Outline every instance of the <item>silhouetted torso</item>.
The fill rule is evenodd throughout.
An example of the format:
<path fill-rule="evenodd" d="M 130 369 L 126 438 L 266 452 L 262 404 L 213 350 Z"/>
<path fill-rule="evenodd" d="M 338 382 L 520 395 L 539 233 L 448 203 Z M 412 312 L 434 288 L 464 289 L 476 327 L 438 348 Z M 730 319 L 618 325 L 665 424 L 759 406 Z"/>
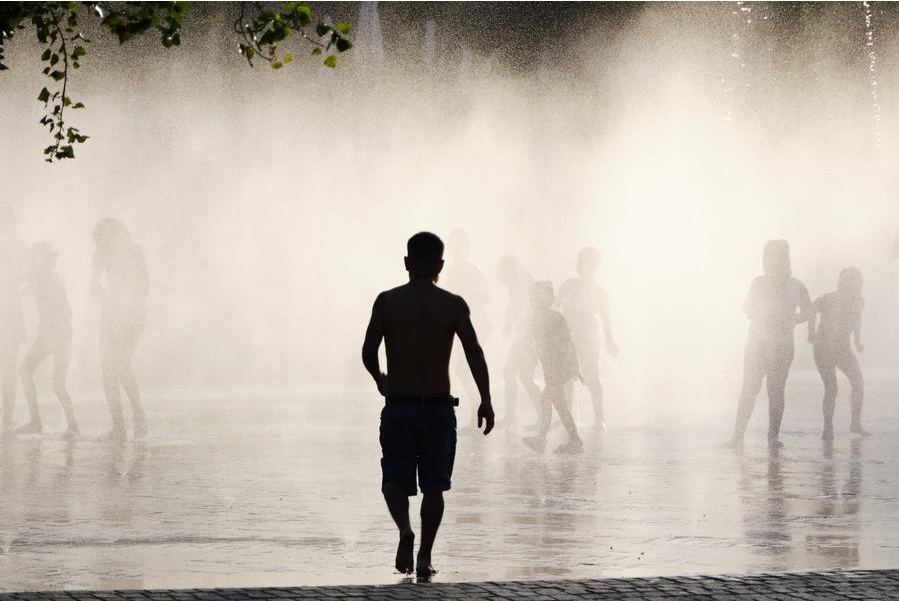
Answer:
<path fill-rule="evenodd" d="M 117 253 L 109 256 L 102 263 L 106 277 L 106 289 L 103 299 L 103 315 L 106 320 L 117 323 L 143 318 L 145 311 L 145 300 L 149 287 L 148 273 L 142 249 L 137 244 L 129 243 Z"/>
<path fill-rule="evenodd" d="M 533 319 L 533 330 L 536 349 L 543 369 L 545 381 L 549 384 L 565 383 L 575 378 L 578 372 L 577 356 L 575 350 L 565 318 L 559 312 L 551 310 L 537 310 Z"/>
<path fill-rule="evenodd" d="M 744 307 L 747 315 L 750 319 L 749 340 L 764 343 L 792 343 L 797 309 L 806 309 L 811 303 L 806 287 L 798 280 L 794 278 L 778 279 L 767 276 L 760 276 L 753 279 Z"/>
<path fill-rule="evenodd" d="M 380 294 L 375 302 L 375 314 L 380 324 L 384 336 L 389 379 L 387 393 L 393 395 L 420 394 L 450 394 L 449 363 L 454 336 L 462 318 L 468 315 L 469 311 L 465 302 L 461 297 L 444 290 L 427 280 L 414 280 L 406 284 Z"/>
<path fill-rule="evenodd" d="M 596 283 L 586 279 L 578 277 L 569 279 L 560 287 L 558 296 L 561 309 L 573 335 L 582 339 L 598 339 L 599 331 L 598 319 L 606 294 L 605 290 Z"/>
<path fill-rule="evenodd" d="M 860 320 L 864 301 L 859 298 L 853 298 L 838 291 L 824 294 L 815 301 L 816 310 L 821 313 L 815 341 L 815 345 L 833 349 L 849 349 L 851 335 L 853 330 Z"/>
<path fill-rule="evenodd" d="M 64 340 L 71 337 L 72 333 L 71 316 L 71 309 L 67 298 L 64 284 L 58 274 L 50 273 L 38 276 L 33 282 L 33 287 L 39 323 L 38 336 L 50 340 Z"/>

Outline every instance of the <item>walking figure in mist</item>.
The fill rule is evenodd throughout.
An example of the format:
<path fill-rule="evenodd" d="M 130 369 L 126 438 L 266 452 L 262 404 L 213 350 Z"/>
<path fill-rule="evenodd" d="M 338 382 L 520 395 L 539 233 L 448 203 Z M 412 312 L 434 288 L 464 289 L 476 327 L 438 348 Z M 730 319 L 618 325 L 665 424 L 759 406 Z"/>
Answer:
<path fill-rule="evenodd" d="M 555 408 L 569 436 L 569 441 L 556 449 L 555 453 L 580 453 L 583 449 L 583 445 L 570 411 L 570 404 L 566 398 L 565 385 L 576 379 L 580 379 L 577 354 L 564 315 L 552 309 L 554 298 L 553 286 L 551 282 L 539 282 L 533 285 L 532 298 L 534 313 L 532 326 L 534 347 L 543 371 L 545 386 L 542 394 L 538 435 L 523 438 L 526 445 L 539 453 L 543 452 L 551 420 L 552 408 Z"/>
<path fill-rule="evenodd" d="M 794 326 L 812 320 L 814 316 L 809 295 L 805 286 L 791 275 L 789 246 L 786 240 L 768 240 L 763 249 L 763 275 L 754 279 L 744 304 L 744 311 L 750 320 L 748 339 L 745 349 L 742 385 L 732 445 L 739 446 L 743 445 L 744 435 L 763 381 L 766 381 L 769 404 L 769 420 L 768 443 L 771 448 L 783 448 L 779 436 L 785 401 L 785 385 L 794 355 Z"/>
<path fill-rule="evenodd" d="M 470 260 L 471 242 L 468 232 L 457 230 L 450 234 L 447 245 L 449 259 L 444 270 L 442 279 L 447 290 L 451 290 L 466 299 L 471 313 L 471 322 L 477 326 L 482 341 L 488 338 L 491 329 L 488 308 L 491 298 L 488 280 L 481 270 Z M 477 394 L 476 387 L 472 382 L 466 366 L 458 354 L 453 361 L 453 371 L 463 386 L 467 395 L 472 398 Z M 474 425 L 477 421 L 476 406 L 472 405 L 471 429 L 475 431 Z"/>
<path fill-rule="evenodd" d="M 570 328 L 586 387 L 589 391 L 594 408 L 594 427 L 604 430 L 603 390 L 599 378 L 600 333 L 597 317 L 601 320 L 607 349 L 612 356 L 617 356 L 618 348 L 614 341 L 610 315 L 608 295 L 605 289 L 596 283 L 595 276 L 601 264 L 601 255 L 599 249 L 588 247 L 580 250 L 577 259 L 577 267 L 578 277 L 565 281 L 559 289 L 559 304 Z"/>
<path fill-rule="evenodd" d="M 140 439 L 147 435 L 148 425 L 141 403 L 138 383 L 131 364 L 136 347 L 143 333 L 146 319 L 146 297 L 149 291 L 149 277 L 142 248 L 132 241 L 129 231 L 121 221 L 110 217 L 99 220 L 93 231 L 95 245 L 92 282 L 93 294 L 101 299 L 102 307 L 100 323 L 100 349 L 103 386 L 112 421 L 112 430 L 103 437 L 113 439 L 125 440 L 126 434 L 121 399 L 121 389 L 124 389 L 131 403 L 135 438 Z"/>
<path fill-rule="evenodd" d="M 454 337 L 458 336 L 482 400 L 477 412 L 478 426 L 484 425 L 485 436 L 494 428 L 494 416 L 489 389 L 488 369 L 464 300 L 436 286 L 443 264 L 444 243 L 433 233 L 421 232 L 408 239 L 405 263 L 410 282 L 379 294 L 374 303 L 362 350 L 362 361 L 385 399 L 380 426 L 382 490 L 388 509 L 399 530 L 395 567 L 401 573 L 408 574 L 415 570 L 419 577 L 426 579 L 436 572 L 432 566 L 432 549 L 444 510 L 443 492 L 450 489 L 456 444 L 456 420 L 454 408 L 459 401 L 450 395 L 449 363 Z M 416 562 L 413 566 L 414 533 L 410 524 L 408 497 L 416 495 L 416 474 L 423 497 L 421 507 L 421 539 Z M 387 373 L 381 373 L 378 354 L 382 338 L 386 347 Z"/>
<path fill-rule="evenodd" d="M 13 209 L 8 203 L 0 201 L 0 395 L 2 395 L 2 422 L 0 422 L 0 436 L 8 434 L 12 431 L 13 424 L 12 420 L 18 383 L 16 371 L 19 345 L 25 340 L 25 327 L 20 288 L 23 280 L 22 262 L 24 253 L 24 245 L 17 235 L 15 215 Z"/>
<path fill-rule="evenodd" d="M 814 360 L 823 381 L 825 389 L 823 400 L 824 425 L 822 439 L 829 441 L 833 439 L 833 418 L 838 387 L 836 375 L 838 367 L 850 381 L 851 415 L 850 432 L 866 437 L 869 433 L 861 427 L 861 413 L 863 401 L 864 383 L 858 360 L 852 349 L 853 340 L 858 353 L 864 350 L 861 340 L 861 317 L 864 300 L 862 296 L 863 279 L 860 271 L 853 266 L 840 271 L 837 290 L 823 295 L 813 302 L 814 312 L 809 325 L 809 340 L 814 346 Z M 817 329 L 815 323 L 818 312 L 821 316 Z"/>
<path fill-rule="evenodd" d="M 42 433 L 43 427 L 38 406 L 37 389 L 34 380 L 34 373 L 47 357 L 53 356 L 53 390 L 62 406 L 67 422 L 67 428 L 64 434 L 65 438 L 76 438 L 81 435 L 74 414 L 72 403 L 66 384 L 72 349 L 72 316 L 63 281 L 55 270 L 57 253 L 49 243 L 36 241 L 29 249 L 26 291 L 34 296 L 38 319 L 37 334 L 19 370 L 30 412 L 30 421 L 17 429 L 17 433 L 33 434 Z"/>
<path fill-rule="evenodd" d="M 533 283 L 533 278 L 519 260 L 511 256 L 507 256 L 500 260 L 496 270 L 496 277 L 508 290 L 508 302 L 503 330 L 503 335 L 511 340 L 503 371 L 505 398 L 505 423 L 513 427 L 517 421 L 517 404 L 519 384 L 523 387 L 531 401 L 538 419 L 541 414 L 540 390 L 534 381 L 537 359 L 532 347 L 532 341 L 530 296 Z"/>

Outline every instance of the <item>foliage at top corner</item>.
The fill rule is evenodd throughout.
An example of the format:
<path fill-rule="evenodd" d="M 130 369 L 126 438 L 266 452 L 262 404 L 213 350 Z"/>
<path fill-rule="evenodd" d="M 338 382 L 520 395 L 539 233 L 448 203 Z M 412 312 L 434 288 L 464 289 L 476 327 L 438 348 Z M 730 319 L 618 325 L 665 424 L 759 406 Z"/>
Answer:
<path fill-rule="evenodd" d="M 53 142 L 43 150 L 47 162 L 75 157 L 74 145 L 84 143 L 89 137 L 67 123 L 66 110 L 84 109 L 84 104 L 72 100 L 67 91 L 71 75 L 88 53 L 87 46 L 91 41 L 81 32 L 80 25 L 86 18 L 95 19 L 122 44 L 152 31 L 159 32 L 162 46 L 168 48 L 181 45 L 181 25 L 188 10 L 188 3 L 183 1 L 161 2 L 0 2 L 0 72 L 10 69 L 6 62 L 5 49 L 17 33 L 32 28 L 42 51 L 40 59 L 44 65 L 42 73 L 50 80 L 37 95 L 37 100 L 44 104 L 45 112 L 39 123 L 48 128 Z M 293 54 L 280 52 L 279 46 L 295 33 L 312 48 L 310 54 L 321 59 L 323 66 L 335 68 L 338 55 L 353 47 L 349 37 L 352 26 L 344 22 L 334 25 L 320 23 L 312 28 L 313 14 L 309 7 L 299 2 L 287 2 L 282 11 L 266 8 L 259 3 L 241 2 L 232 30 L 239 36 L 238 50 L 252 67 L 255 59 L 262 59 L 276 70 L 293 61 Z"/>

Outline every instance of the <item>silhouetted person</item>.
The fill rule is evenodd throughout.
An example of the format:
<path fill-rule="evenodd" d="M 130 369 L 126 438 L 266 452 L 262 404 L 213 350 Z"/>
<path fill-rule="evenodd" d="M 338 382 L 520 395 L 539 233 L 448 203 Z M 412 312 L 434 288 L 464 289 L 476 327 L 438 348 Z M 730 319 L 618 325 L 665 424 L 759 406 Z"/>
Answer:
<path fill-rule="evenodd" d="M 38 318 L 37 335 L 19 370 L 30 412 L 30 421 L 17 429 L 17 433 L 40 433 L 43 429 L 38 407 L 37 390 L 34 380 L 34 373 L 48 356 L 53 356 L 53 390 L 63 408 L 67 422 L 66 437 L 78 437 L 80 433 L 73 411 L 72 401 L 67 389 L 66 380 L 71 359 L 72 343 L 72 330 L 71 311 L 64 284 L 55 270 L 57 253 L 47 242 L 37 242 L 30 247 L 28 256 L 27 286 L 26 291 L 34 296 Z"/>
<path fill-rule="evenodd" d="M 485 275 L 470 259 L 471 241 L 468 233 L 462 230 L 456 230 L 450 234 L 447 245 L 448 260 L 441 278 L 445 288 L 463 297 L 469 306 L 472 323 L 476 325 L 482 341 L 488 339 L 491 327 L 488 308 L 491 298 L 489 284 Z M 457 378 L 462 383 L 468 397 L 473 398 L 477 395 L 476 387 L 471 380 L 467 366 L 461 357 L 461 353 L 453 359 L 453 368 Z M 477 420 L 477 406 L 472 404 L 471 419 L 470 423 L 474 431 L 474 424 Z"/>
<path fill-rule="evenodd" d="M 558 300 L 563 314 L 570 328 L 585 384 L 589 391 L 594 408 L 594 427 L 604 428 L 603 391 L 599 378 L 600 331 L 597 316 L 601 320 L 607 348 L 612 356 L 617 356 L 618 348 L 614 341 L 610 316 L 608 296 L 606 290 L 594 281 L 601 262 L 601 253 L 596 249 L 588 246 L 580 251 L 577 258 L 577 267 L 578 277 L 565 281 L 559 289 Z"/>
<path fill-rule="evenodd" d="M 864 383 L 859 363 L 852 349 L 852 341 L 859 353 L 864 349 L 861 340 L 861 315 L 864 302 L 862 295 L 863 280 L 861 272 L 856 267 L 849 267 L 840 271 L 837 290 L 823 295 L 814 301 L 814 313 L 809 325 L 809 339 L 814 345 L 814 360 L 823 381 L 825 389 L 823 401 L 824 426 L 822 436 L 825 440 L 833 440 L 833 418 L 838 387 L 835 369 L 840 369 L 849 380 L 851 389 L 851 432 L 864 436 L 868 434 L 861 426 L 861 413 L 863 401 Z M 819 312 L 821 316 L 819 324 L 815 329 L 815 318 Z"/>
<path fill-rule="evenodd" d="M 508 290 L 508 302 L 502 334 L 511 341 L 503 370 L 505 401 L 505 422 L 513 426 L 517 420 L 517 405 L 519 382 L 524 389 L 531 401 L 538 419 L 541 414 L 541 393 L 534 381 L 537 358 L 532 348 L 530 295 L 533 284 L 533 279 L 524 266 L 515 257 L 507 256 L 500 260 L 496 270 L 496 277 Z"/>
<path fill-rule="evenodd" d="M 116 219 L 104 218 L 96 224 L 93 234 L 95 245 L 92 282 L 93 293 L 103 301 L 100 323 L 100 349 L 103 385 L 112 420 L 112 430 L 104 437 L 123 440 L 126 436 L 121 400 L 121 389 L 124 389 L 131 403 L 135 438 L 139 439 L 147 435 L 148 425 L 141 403 L 138 382 L 132 370 L 131 362 L 137 345 L 143 333 L 146 319 L 146 297 L 149 291 L 149 277 L 142 249 L 131 240 L 130 234 L 122 222 Z"/>
<path fill-rule="evenodd" d="M 769 426 L 768 437 L 769 447 L 782 448 L 779 436 L 785 401 L 784 394 L 786 382 L 794 354 L 794 329 L 796 325 L 810 320 L 813 316 L 811 303 L 806 287 L 791 275 L 789 248 L 787 240 L 770 240 L 765 244 L 763 254 L 763 275 L 754 279 L 744 304 L 744 312 L 750 320 L 748 339 L 745 350 L 742 386 L 732 444 L 740 447 L 763 379 L 766 383 L 769 400 Z"/>
<path fill-rule="evenodd" d="M 433 233 L 421 232 L 409 238 L 405 263 L 409 276 L 409 283 L 379 294 L 375 301 L 362 350 L 363 364 L 375 380 L 379 392 L 387 398 L 381 414 L 380 439 L 382 451 L 382 491 L 390 513 L 400 531 L 395 566 L 400 573 L 412 573 L 414 534 L 410 524 L 408 497 L 416 495 L 416 471 L 423 498 L 421 509 L 421 540 L 415 568 L 419 577 L 428 577 L 435 572 L 431 565 L 432 548 L 444 511 L 443 491 L 450 490 L 456 443 L 456 419 L 453 407 L 459 402 L 450 395 L 449 365 L 454 336 L 459 337 L 481 398 L 477 414 L 479 427 L 485 422 L 484 435 L 494 427 L 487 366 L 470 319 L 468 306 L 461 297 L 443 290 L 435 285 L 443 265 L 443 242 Z M 386 375 L 380 371 L 378 351 L 383 338 L 388 362 Z"/>
<path fill-rule="evenodd" d="M 0 422 L 0 436 L 11 433 L 13 425 L 13 415 L 18 384 L 16 371 L 19 345 L 25 340 L 25 328 L 20 289 L 23 277 L 22 261 L 24 253 L 23 244 L 17 235 L 15 215 L 11 206 L 5 202 L 0 202 L 0 395 L 2 395 L 2 422 Z"/>
<path fill-rule="evenodd" d="M 570 440 L 556 449 L 556 453 L 580 453 L 583 449 L 583 444 L 575 426 L 565 394 L 565 385 L 579 377 L 577 354 L 564 315 L 552 309 L 554 298 L 552 282 L 539 282 L 533 285 L 532 300 L 534 314 L 532 327 L 534 344 L 543 372 L 545 384 L 542 395 L 539 428 L 537 436 L 524 438 L 525 444 L 539 453 L 543 452 L 551 420 L 552 409 L 554 406 L 569 436 Z"/>

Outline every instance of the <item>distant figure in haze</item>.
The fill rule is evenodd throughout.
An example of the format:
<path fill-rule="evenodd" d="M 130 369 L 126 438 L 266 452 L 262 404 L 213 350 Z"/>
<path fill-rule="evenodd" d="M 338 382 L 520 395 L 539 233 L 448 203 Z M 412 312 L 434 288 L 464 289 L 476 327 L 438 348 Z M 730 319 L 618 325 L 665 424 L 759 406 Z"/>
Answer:
<path fill-rule="evenodd" d="M 508 353 L 503 370 L 505 397 L 505 424 L 512 426 L 517 422 L 517 405 L 519 382 L 531 401 L 538 419 L 542 412 L 540 399 L 541 393 L 534 381 L 537 359 L 532 347 L 531 316 L 530 297 L 533 284 L 533 278 L 519 260 L 511 256 L 507 256 L 500 260 L 496 270 L 496 276 L 499 282 L 505 286 L 508 292 L 508 302 L 503 330 L 504 337 L 511 339 Z"/>
<path fill-rule="evenodd" d="M 94 295 L 100 297 L 102 304 L 100 327 L 100 348 L 103 386 L 112 421 L 112 430 L 103 437 L 123 440 L 126 436 L 121 399 L 121 387 L 131 401 L 135 439 L 144 438 L 149 430 L 141 403 L 139 385 L 130 365 L 137 345 L 143 333 L 146 319 L 146 297 L 149 291 L 149 277 L 142 249 L 131 240 L 130 234 L 122 222 L 111 217 L 99 220 L 93 231 L 95 246 L 93 265 L 92 287 Z"/>
<path fill-rule="evenodd" d="M 614 341 L 610 316 L 608 296 L 606 290 L 594 281 L 601 262 L 601 255 L 598 249 L 587 247 L 580 250 L 577 259 L 577 267 L 578 277 L 565 281 L 560 288 L 558 298 L 560 307 L 570 328 L 580 364 L 580 369 L 590 394 L 594 409 L 594 426 L 599 429 L 604 429 L 603 391 L 599 378 L 600 333 L 597 317 L 601 320 L 607 349 L 613 357 L 617 355 L 618 348 Z"/>
<path fill-rule="evenodd" d="M 488 369 L 464 300 L 436 286 L 443 264 L 443 242 L 433 233 L 421 232 L 408 239 L 405 265 L 409 275 L 409 283 L 379 294 L 374 303 L 362 350 L 363 363 L 376 382 L 378 391 L 387 398 L 381 414 L 380 439 L 382 451 L 382 492 L 391 515 L 400 531 L 395 563 L 396 569 L 405 575 L 415 570 L 419 577 L 428 578 L 435 572 L 431 564 L 432 547 L 444 512 L 443 492 L 450 489 L 456 442 L 456 421 L 454 408 L 459 402 L 450 395 L 449 363 L 454 337 L 459 337 L 481 398 L 477 414 L 479 427 L 485 423 L 485 436 L 494 428 L 494 416 L 489 389 Z M 422 537 L 415 567 L 413 563 L 414 534 L 410 524 L 408 497 L 416 495 L 416 471 L 423 498 L 421 507 Z M 382 338 L 386 344 L 387 374 L 380 372 L 378 353 Z"/>
<path fill-rule="evenodd" d="M 770 240 L 765 244 L 763 254 L 763 275 L 754 279 L 744 304 L 744 311 L 750 320 L 748 339 L 745 350 L 742 386 L 732 445 L 739 446 L 743 445 L 744 434 L 763 380 L 766 381 L 769 404 L 769 420 L 768 443 L 771 448 L 783 448 L 779 436 L 785 401 L 784 394 L 786 382 L 794 354 L 794 327 L 815 317 L 806 287 L 791 275 L 789 247 L 786 240 Z"/>
<path fill-rule="evenodd" d="M 25 327 L 20 288 L 23 278 L 22 262 L 24 253 L 24 245 L 17 235 L 15 215 L 13 209 L 8 203 L 0 201 L 0 395 L 2 395 L 2 422 L 0 422 L 0 436 L 11 433 L 13 426 L 13 414 L 18 383 L 16 371 L 19 345 L 25 340 Z"/>
<path fill-rule="evenodd" d="M 565 393 L 565 385 L 579 377 L 577 354 L 564 315 L 552 309 L 554 298 L 552 282 L 539 282 L 533 285 L 532 300 L 534 315 L 532 327 L 534 345 L 543 370 L 545 385 L 542 395 L 538 435 L 524 438 L 525 444 L 539 453 L 543 452 L 551 420 L 551 410 L 554 406 L 570 438 L 569 442 L 556 448 L 556 453 L 580 453 L 583 449 L 583 444 L 575 425 Z"/>
<path fill-rule="evenodd" d="M 444 287 L 466 299 L 471 313 L 471 322 L 477 326 L 483 340 L 488 338 L 491 329 L 488 308 L 491 298 L 488 280 L 481 270 L 470 261 L 471 241 L 468 233 L 462 230 L 456 230 L 448 237 L 447 250 L 450 257 L 443 274 Z M 465 388 L 467 396 L 474 398 L 477 392 L 470 379 L 467 367 L 457 354 L 453 362 L 456 376 Z M 472 426 L 477 420 L 476 405 L 472 404 Z"/>
<path fill-rule="evenodd" d="M 865 437 L 869 433 L 861 427 L 861 413 L 863 401 L 864 381 L 858 361 L 852 350 L 853 341 L 858 352 L 862 352 L 864 347 L 861 342 L 861 317 L 864 300 L 862 296 L 863 279 L 860 271 L 853 266 L 840 271 L 837 290 L 823 295 L 813 302 L 814 312 L 809 324 L 809 339 L 814 345 L 814 360 L 823 381 L 825 389 L 823 400 L 824 426 L 822 438 L 828 441 L 833 439 L 833 418 L 838 388 L 835 369 L 840 369 L 850 381 L 851 419 L 850 431 Z M 821 313 L 820 322 L 815 329 L 816 315 Z"/>
<path fill-rule="evenodd" d="M 34 296 L 38 318 L 37 335 L 20 368 L 20 374 L 30 413 L 30 421 L 17 429 L 17 433 L 35 434 L 42 432 L 43 427 L 39 412 L 34 373 L 48 356 L 53 356 L 53 390 L 62 406 L 67 420 L 67 428 L 63 436 L 76 439 L 80 434 L 73 410 L 72 401 L 67 389 L 66 380 L 71 359 L 72 345 L 72 329 L 71 310 L 67 297 L 64 283 L 55 270 L 57 253 L 49 243 L 36 241 L 29 249 L 26 291 Z"/>

